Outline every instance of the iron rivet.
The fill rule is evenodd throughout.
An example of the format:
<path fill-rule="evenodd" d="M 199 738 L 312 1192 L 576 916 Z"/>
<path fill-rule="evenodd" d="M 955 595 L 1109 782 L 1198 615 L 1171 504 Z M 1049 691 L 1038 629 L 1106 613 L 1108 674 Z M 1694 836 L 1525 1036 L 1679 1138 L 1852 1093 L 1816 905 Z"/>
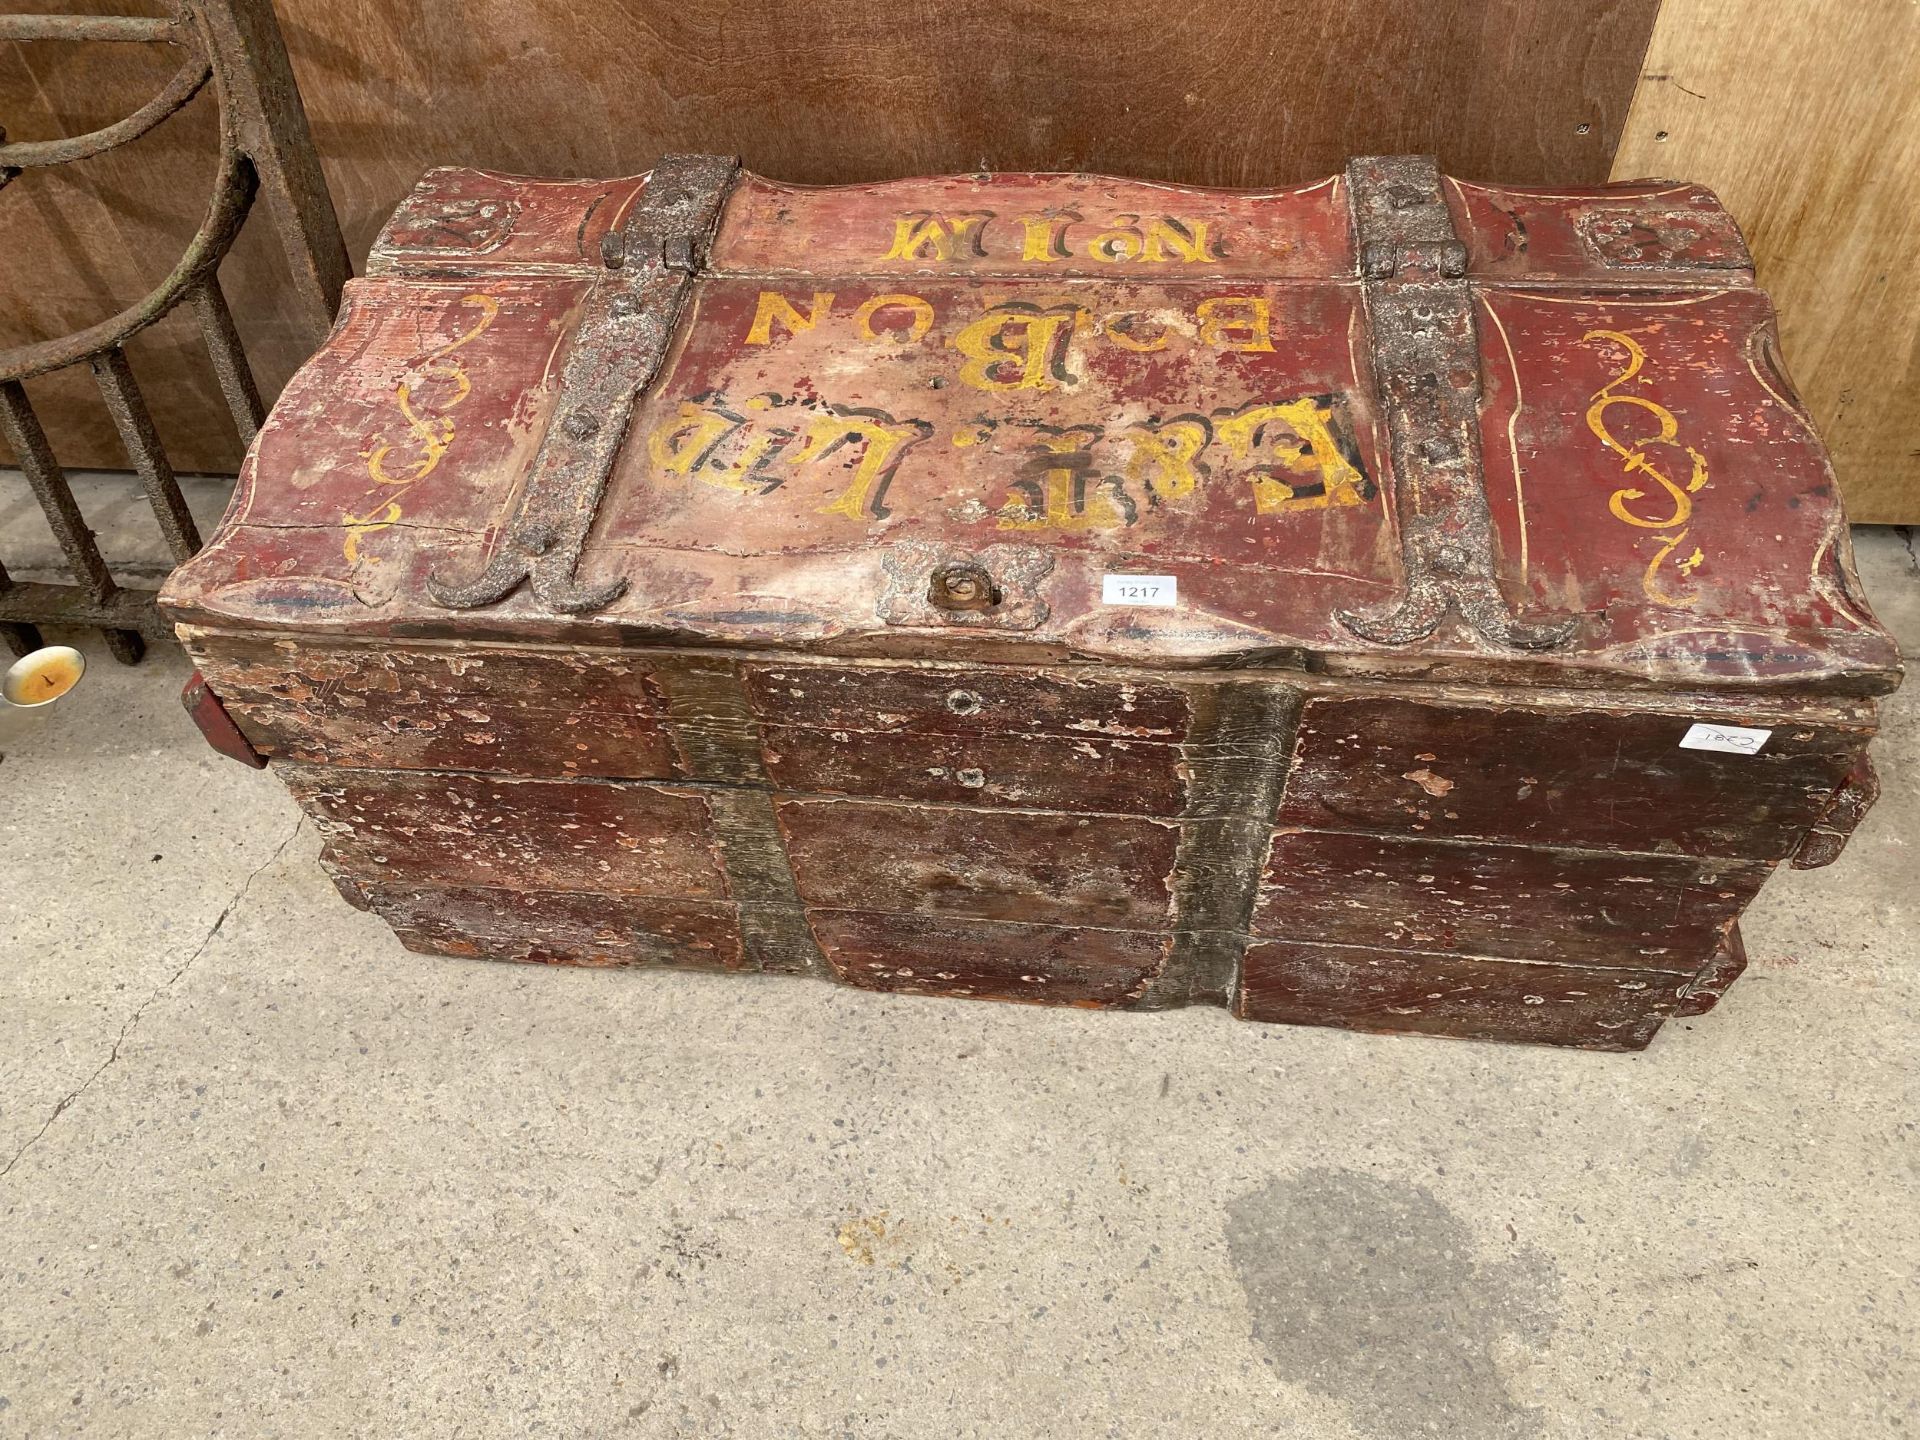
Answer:
<path fill-rule="evenodd" d="M 616 319 L 627 319 L 636 315 L 641 311 L 637 298 L 630 294 L 623 293 L 613 297 L 609 305 L 609 314 Z"/>
<path fill-rule="evenodd" d="M 523 529 L 519 537 L 520 548 L 527 554 L 535 556 L 543 555 L 551 549 L 554 538 L 550 529 L 543 524 L 534 524 Z"/>
<path fill-rule="evenodd" d="M 626 254 L 624 234 L 617 231 L 609 231 L 601 237 L 600 244 L 601 257 L 606 268 L 617 270 L 623 266 Z"/>
<path fill-rule="evenodd" d="M 962 689 L 955 689 L 946 695 L 946 706 L 952 714 L 963 716 L 977 714 L 982 707 L 982 699 L 977 693 Z"/>
<path fill-rule="evenodd" d="M 569 438 L 578 441 L 585 441 L 595 435 L 600 427 L 600 419 L 584 409 L 576 409 L 567 415 L 562 424 L 563 433 Z"/>

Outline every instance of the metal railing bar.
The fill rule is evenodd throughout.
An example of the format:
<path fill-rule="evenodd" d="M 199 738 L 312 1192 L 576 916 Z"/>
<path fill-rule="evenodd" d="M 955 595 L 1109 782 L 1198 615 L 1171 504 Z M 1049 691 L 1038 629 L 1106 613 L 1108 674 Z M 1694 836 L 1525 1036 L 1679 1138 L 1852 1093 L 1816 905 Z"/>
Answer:
<path fill-rule="evenodd" d="M 117 588 L 71 493 L 70 487 L 21 384 L 13 381 L 0 382 L 0 436 L 5 438 L 42 508 L 74 575 L 93 600 L 103 601 Z"/>
<path fill-rule="evenodd" d="M 0 431 L 35 494 L 86 600 L 104 607 L 118 591 L 25 392 L 18 380 L 0 381 Z M 117 658 L 131 664 L 145 650 L 137 632 L 115 629 L 105 632 L 110 649 Z M 0 609 L 11 609 L 32 587 L 16 585 L 0 596 Z"/>
<path fill-rule="evenodd" d="M 180 33 L 178 22 L 172 17 L 96 16 L 61 14 L 0 14 L 0 41 L 98 41 L 132 43 L 175 43 Z"/>
<path fill-rule="evenodd" d="M 223 114 L 231 106 L 234 130 L 221 143 L 237 145 L 253 162 L 279 231 L 292 276 L 294 293 L 300 297 L 323 332 L 334 320 L 352 267 L 299 97 L 299 90 L 270 0 L 193 1 L 221 88 Z"/>
<path fill-rule="evenodd" d="M 195 237 L 165 281 L 139 302 L 88 328 L 50 341 L 40 342 L 0 351 L 0 381 L 18 381 L 83 361 L 157 322 L 178 302 L 182 295 L 218 264 L 244 221 L 258 182 L 251 163 L 236 150 L 224 147 L 213 200 Z"/>
<path fill-rule="evenodd" d="M 127 339 L 190 300 L 225 400 L 243 442 L 252 445 L 266 409 L 216 273 L 259 193 L 264 191 L 292 271 L 292 288 L 323 326 L 332 320 L 351 269 L 271 0 L 168 0 L 169 17 L 0 14 L 0 41 L 163 43 L 182 47 L 187 57 L 159 92 L 120 121 L 75 137 L 10 143 L 0 127 L 0 188 L 26 170 L 84 159 L 135 141 L 211 85 L 220 121 L 217 164 L 204 218 L 165 280 L 136 303 L 78 333 L 0 351 L 0 438 L 10 443 L 79 584 L 17 583 L 0 567 L 0 639 L 15 651 L 39 645 L 38 623 L 97 627 L 116 658 L 129 664 L 141 658 L 145 636 L 172 637 L 150 593 L 118 589 L 20 382 L 85 362 L 89 366 L 175 560 L 184 560 L 202 540 L 123 348 Z"/>
<path fill-rule="evenodd" d="M 38 629 L 34 624 L 23 621 L 7 621 L 0 618 L 0 637 L 15 656 L 23 656 L 41 647 L 44 642 Z M 0 563 L 0 613 L 4 613 L 7 595 L 15 586 L 4 565 Z"/>
<path fill-rule="evenodd" d="M 176 639 L 171 623 L 161 615 L 155 602 L 155 592 L 140 590 L 117 590 L 103 602 L 92 599 L 79 586 L 18 582 L 0 593 L 0 627 L 34 628 L 29 622 L 64 627 L 94 627 L 106 632 L 111 643 L 114 635 L 131 636 L 136 644 L 131 659 L 139 659 L 141 637 L 163 640 Z M 116 658 L 126 659 L 118 647 L 112 648 Z"/>
<path fill-rule="evenodd" d="M 189 296 L 208 348 L 216 380 L 230 410 L 243 448 L 250 448 L 267 413 L 216 272 L 210 271 Z"/>
<path fill-rule="evenodd" d="M 185 105 L 200 91 L 212 74 L 211 65 L 203 56 L 188 59 L 174 74 L 165 87 L 140 108 L 118 122 L 77 136 L 41 141 L 25 141 L 0 144 L 0 168 L 22 169 L 57 165 L 85 159 L 139 138 Z"/>
<path fill-rule="evenodd" d="M 182 562 L 200 549 L 201 539 L 124 351 L 116 347 L 94 358 L 90 363 L 104 403 L 146 491 L 154 515 L 174 559 Z"/>

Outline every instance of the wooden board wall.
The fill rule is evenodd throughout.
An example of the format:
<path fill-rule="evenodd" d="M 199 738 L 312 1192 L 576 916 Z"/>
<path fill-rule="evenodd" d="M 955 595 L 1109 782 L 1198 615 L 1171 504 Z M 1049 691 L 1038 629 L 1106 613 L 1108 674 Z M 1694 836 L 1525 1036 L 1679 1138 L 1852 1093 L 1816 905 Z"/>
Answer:
<path fill-rule="evenodd" d="M 446 162 L 557 176 L 634 174 L 665 150 L 732 151 L 776 179 L 828 183 L 973 169 L 1081 169 L 1230 186 L 1279 184 L 1334 172 L 1351 153 L 1433 152 L 1457 176 L 1554 183 L 1605 179 L 1659 0 L 960 0 L 909 8 L 874 0 L 579 0 L 535 6 L 520 0 L 279 0 L 279 14 L 355 263 L 420 171 Z M 28 175 L 0 194 L 0 344 L 61 332 L 106 314 L 164 274 L 204 195 L 212 133 L 205 114 L 176 119 L 129 150 L 55 175 Z M 164 80 L 164 58 L 130 46 L 0 46 L 0 119 L 21 139 L 77 132 L 114 119 Z M 223 411 L 188 327 L 176 322 L 136 341 L 130 354 L 181 468 L 227 470 L 238 460 Z M 319 337 L 285 294 L 276 245 L 256 220 L 223 274 L 268 391 L 276 390 Z M 125 465 L 84 371 L 29 386 L 69 464 Z M 137 5 L 81 0 L 88 7 L 126 12 Z"/>
<path fill-rule="evenodd" d="M 1784 358 L 1830 445 L 1850 518 L 1865 522 L 1920 523 L 1920 159 L 1920 7 L 1911 0 L 1664 0 L 1613 173 L 1617 179 L 1672 175 L 1714 187 L 1741 224 L 1755 255 L 1759 277 L 1780 308 Z"/>

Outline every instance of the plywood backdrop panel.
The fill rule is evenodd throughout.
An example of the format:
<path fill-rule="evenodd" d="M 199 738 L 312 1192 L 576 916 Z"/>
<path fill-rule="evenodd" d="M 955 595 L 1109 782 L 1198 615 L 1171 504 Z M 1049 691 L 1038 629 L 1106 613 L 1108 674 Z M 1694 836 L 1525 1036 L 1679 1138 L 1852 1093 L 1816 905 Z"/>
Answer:
<path fill-rule="evenodd" d="M 1780 307 L 1783 350 L 1791 372 L 1830 445 L 1850 516 L 1858 522 L 1920 522 L 1920 218 L 1920 7 L 1911 0 L 1664 0 L 1613 177 L 1678 176 L 1712 186 L 1740 221 L 1756 258 L 1759 276 Z"/>
<path fill-rule="evenodd" d="M 1594 182 L 1606 176 L 1659 0 L 1228 0 L 1186 6 L 1161 0 L 958 0 L 913 9 L 872 0 L 590 0 L 535 6 L 519 0 L 279 0 L 281 19 L 352 254 L 362 257 L 382 219 L 426 166 L 448 162 L 551 175 L 635 173 L 671 149 L 739 152 L 754 170 L 784 180 L 826 183 L 971 169 L 1084 169 L 1217 185 L 1272 185 L 1334 172 L 1351 153 L 1431 152 L 1456 176 L 1526 182 Z M 0 344 L 98 317 L 157 277 L 191 225 L 210 163 L 205 116 L 59 178 L 28 175 L 0 194 L 0 253 L 24 258 L 0 271 Z M 0 114 L 18 139 L 75 132 L 114 117 L 157 82 L 162 62 L 128 47 L 0 46 Z M 143 337 L 131 350 L 178 460 L 188 468 L 229 469 L 237 458 L 222 409 L 184 326 Z M 283 290 L 279 257 L 263 231 L 246 239 L 225 276 L 270 391 L 319 339 Z M 124 464 L 84 376 L 32 386 L 70 463 Z"/>

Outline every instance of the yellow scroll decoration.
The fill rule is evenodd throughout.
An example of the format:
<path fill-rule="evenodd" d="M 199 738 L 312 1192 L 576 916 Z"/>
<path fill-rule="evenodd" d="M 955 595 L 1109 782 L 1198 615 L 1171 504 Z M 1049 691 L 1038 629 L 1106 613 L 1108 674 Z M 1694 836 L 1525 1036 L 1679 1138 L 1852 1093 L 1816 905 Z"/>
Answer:
<path fill-rule="evenodd" d="M 454 339 L 412 362 L 394 392 L 394 403 L 406 428 L 398 433 L 385 429 L 373 436 L 362 456 L 375 486 L 362 497 L 363 515 L 344 510 L 342 516 L 346 531 L 342 552 L 349 563 L 378 563 L 378 557 L 360 555 L 362 538 L 398 523 L 403 513 L 399 500 L 411 486 L 435 470 L 455 437 L 455 424 L 449 413 L 471 393 L 472 383 L 460 362 L 449 357 L 485 332 L 499 313 L 499 302 L 491 296 L 476 293 L 461 297 L 461 306 L 479 311 L 478 319 Z"/>
<path fill-rule="evenodd" d="M 1631 482 L 1609 496 L 1609 512 L 1623 524 L 1652 532 L 1656 549 L 1642 576 L 1643 591 L 1654 604 L 1685 609 L 1697 604 L 1698 595 L 1675 595 L 1666 588 L 1660 571 L 1689 539 L 1694 496 L 1709 484 L 1708 464 L 1699 450 L 1678 441 L 1679 422 L 1669 409 L 1640 395 L 1614 393 L 1639 375 L 1648 359 L 1642 346 L 1627 334 L 1608 330 L 1593 330 L 1582 336 L 1583 342 L 1601 341 L 1620 346 L 1627 354 L 1627 365 L 1614 379 L 1593 394 L 1585 417 L 1591 432 L 1622 459 L 1628 476 L 1643 476 L 1659 488 L 1655 495 Z M 1624 443 L 1610 430 L 1606 412 L 1618 406 L 1632 407 L 1654 417 L 1655 435 L 1631 444 Z M 1683 452 L 1692 467 L 1683 487 L 1649 459 L 1647 449 L 1656 446 Z M 1697 546 L 1670 567 L 1688 579 L 1706 558 Z"/>

